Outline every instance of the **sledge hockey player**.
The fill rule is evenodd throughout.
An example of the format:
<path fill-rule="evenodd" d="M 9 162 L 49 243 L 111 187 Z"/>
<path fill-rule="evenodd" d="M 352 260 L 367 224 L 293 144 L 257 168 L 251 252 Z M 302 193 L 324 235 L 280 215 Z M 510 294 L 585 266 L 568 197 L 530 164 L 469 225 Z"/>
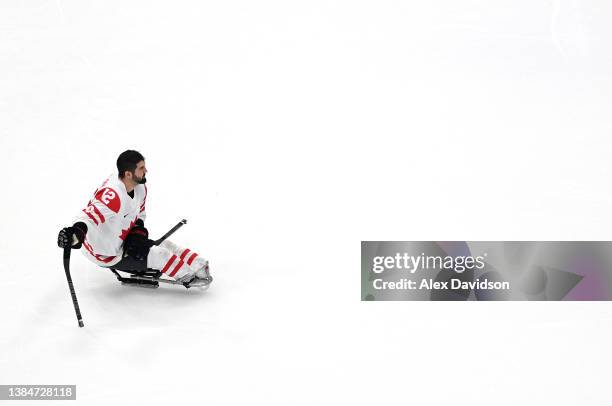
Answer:
<path fill-rule="evenodd" d="M 72 226 L 63 228 L 58 235 L 58 247 L 63 248 L 70 247 L 74 249 L 86 248 L 82 251 L 87 259 L 100 266 L 127 272 L 138 275 L 150 269 L 158 270 L 158 276 L 164 275 L 185 286 L 206 286 L 213 280 L 210 276 L 208 261 L 188 248 L 180 247 L 168 240 L 163 241 L 159 246 L 154 245 L 145 226 L 147 189 L 145 159 L 138 151 L 128 150 L 120 154 L 117 160 L 118 173 L 110 176 L 95 192 L 87 205 L 76 218 Z"/>

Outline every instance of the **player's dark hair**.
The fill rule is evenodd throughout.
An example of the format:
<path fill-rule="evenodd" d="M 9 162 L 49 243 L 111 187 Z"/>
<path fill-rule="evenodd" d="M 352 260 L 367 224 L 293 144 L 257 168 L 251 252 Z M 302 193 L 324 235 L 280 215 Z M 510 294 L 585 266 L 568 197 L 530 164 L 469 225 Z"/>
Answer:
<path fill-rule="evenodd" d="M 125 172 L 128 171 L 133 173 L 136 170 L 138 162 L 145 160 L 143 155 L 137 151 L 133 150 L 126 150 L 120 154 L 117 160 L 117 167 L 119 174 L 119 176 L 122 180 L 125 176 Z"/>

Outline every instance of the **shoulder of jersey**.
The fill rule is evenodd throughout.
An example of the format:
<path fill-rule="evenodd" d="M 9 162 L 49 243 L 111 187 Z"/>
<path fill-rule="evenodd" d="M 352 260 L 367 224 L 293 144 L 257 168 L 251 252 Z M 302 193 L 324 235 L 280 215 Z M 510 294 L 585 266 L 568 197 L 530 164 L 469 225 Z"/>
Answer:
<path fill-rule="evenodd" d="M 121 207 L 121 199 L 119 194 L 116 189 L 108 186 L 103 186 L 97 191 L 95 195 L 95 199 L 99 201 L 105 205 L 111 210 L 116 213 L 118 213 Z"/>

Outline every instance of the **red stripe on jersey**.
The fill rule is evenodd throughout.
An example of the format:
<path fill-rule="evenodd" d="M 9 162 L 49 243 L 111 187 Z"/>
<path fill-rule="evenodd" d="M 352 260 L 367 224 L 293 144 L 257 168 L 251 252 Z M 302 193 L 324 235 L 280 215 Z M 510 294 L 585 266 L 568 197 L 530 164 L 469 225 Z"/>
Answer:
<path fill-rule="evenodd" d="M 193 261 L 198 255 L 197 253 L 193 253 L 190 257 L 187 262 L 188 265 L 191 265 Z"/>
<path fill-rule="evenodd" d="M 93 256 L 97 255 L 93 252 L 93 251 L 92 247 L 85 241 L 84 240 L 83 245 L 89 253 Z"/>
<path fill-rule="evenodd" d="M 88 212 L 87 213 L 86 209 L 81 210 L 90 217 L 89 218 L 96 224 L 94 225 L 98 225 L 98 221 Z"/>
<path fill-rule="evenodd" d="M 185 249 L 181 256 L 180 255 L 180 260 L 184 260 L 185 256 L 190 252 L 190 249 Z"/>
<path fill-rule="evenodd" d="M 169 275 L 170 277 L 174 277 L 179 270 L 181 269 L 184 264 L 184 262 L 183 261 L 179 261 L 179 262 Z"/>
<path fill-rule="evenodd" d="M 95 255 L 90 245 L 85 242 L 84 241 L 83 245 L 90 254 L 95 257 Z"/>
<path fill-rule="evenodd" d="M 83 245 L 87 250 L 88 251 L 93 254 L 93 252 L 90 246 L 87 242 L 88 241 L 84 241 L 83 244 Z"/>
<path fill-rule="evenodd" d="M 112 261 L 112 260 L 116 258 L 116 256 L 107 256 L 109 257 L 99 255 L 94 253 L 92 247 L 85 241 L 84 240 L 83 245 L 90 254 L 97 260 L 104 263 L 108 263 Z"/>
<path fill-rule="evenodd" d="M 105 218 L 99 210 L 95 205 L 92 205 L 93 208 L 95 213 L 100 219 L 101 223 L 103 223 L 105 222 Z"/>
<path fill-rule="evenodd" d="M 176 258 L 176 255 L 172 255 L 172 256 L 168 261 L 164 267 L 161 272 L 164 273 L 168 270 Z"/>
<path fill-rule="evenodd" d="M 144 195 L 143 200 L 140 206 L 140 212 L 143 212 L 145 209 L 145 205 L 148 192 L 147 186 L 143 184 L 145 191 Z"/>
<path fill-rule="evenodd" d="M 96 255 L 96 259 L 97 259 L 102 262 L 107 263 L 111 262 L 116 257 L 114 256 L 104 258 L 100 257 L 102 256 Z"/>

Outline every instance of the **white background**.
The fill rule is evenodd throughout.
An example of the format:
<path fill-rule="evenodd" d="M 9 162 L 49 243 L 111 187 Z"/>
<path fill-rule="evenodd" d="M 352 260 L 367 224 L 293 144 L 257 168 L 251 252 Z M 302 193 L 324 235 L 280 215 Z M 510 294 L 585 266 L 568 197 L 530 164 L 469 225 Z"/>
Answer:
<path fill-rule="evenodd" d="M 202 2 L 35 0 L 3 0 L 0 6 L 0 170 L 2 174 L 1 211 L 0 384 L 78 384 L 78 403 L 140 402 L 145 404 L 278 405 L 423 405 L 610 404 L 609 376 L 612 311 L 609 303 L 464 303 L 360 302 L 360 240 L 610 240 L 610 176 L 612 7 L 605 1 L 244 1 Z M 112 276 L 73 251 L 72 272 L 86 326 L 77 329 L 56 238 L 113 168 L 118 153 L 130 147 L 143 152 L 149 171 L 148 228 L 157 237 L 185 216 L 190 222 L 172 238 L 210 259 L 215 282 L 207 293 L 173 287 L 148 290 L 121 286 Z"/>

